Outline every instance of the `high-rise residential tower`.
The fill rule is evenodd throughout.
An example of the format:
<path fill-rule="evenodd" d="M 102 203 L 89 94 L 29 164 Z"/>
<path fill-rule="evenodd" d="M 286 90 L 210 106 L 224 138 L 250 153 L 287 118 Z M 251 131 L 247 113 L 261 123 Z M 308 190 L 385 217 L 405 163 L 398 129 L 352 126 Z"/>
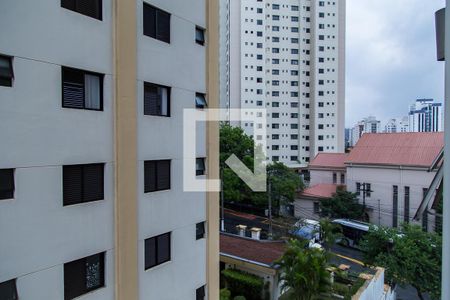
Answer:
<path fill-rule="evenodd" d="M 218 108 L 219 82 L 218 0 L 52 0 L 32 1 L 1 0 L 0 8 L 0 299 L 51 299 L 130 300 L 219 299 L 219 209 L 218 192 L 185 192 L 183 184 L 183 160 L 197 161 L 191 173 L 194 178 L 218 178 L 218 122 L 198 124 L 196 154 L 189 157 L 183 153 L 183 111 L 187 108 L 206 115 L 205 106 Z"/>
<path fill-rule="evenodd" d="M 409 132 L 434 132 L 443 131 L 444 125 L 444 120 L 443 107 L 442 103 L 434 102 L 434 99 L 417 99 L 415 103 L 410 106 L 409 115 Z"/>
<path fill-rule="evenodd" d="M 223 107 L 238 108 L 267 108 L 267 156 L 269 160 L 282 162 L 291 167 L 303 167 L 319 152 L 344 152 L 345 67 L 345 0 L 323 1 L 301 0 L 227 0 L 221 12 L 222 26 L 227 26 L 226 36 L 222 34 L 221 55 L 226 55 L 226 70 L 222 70 L 221 83 L 221 101 Z M 261 126 L 251 122 L 241 121 L 238 125 L 242 127 L 247 134 L 252 135 L 254 126 Z"/>

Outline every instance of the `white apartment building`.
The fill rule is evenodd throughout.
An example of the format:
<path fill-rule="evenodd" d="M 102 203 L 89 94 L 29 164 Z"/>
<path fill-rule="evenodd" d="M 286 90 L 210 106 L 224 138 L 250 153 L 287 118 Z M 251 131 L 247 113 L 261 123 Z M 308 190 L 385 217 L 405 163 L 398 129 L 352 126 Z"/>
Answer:
<path fill-rule="evenodd" d="M 350 140 L 350 146 L 355 146 L 361 136 L 365 133 L 377 133 L 381 132 L 381 122 L 378 120 L 373 116 L 369 116 L 360 121 L 352 128 L 351 127 Z"/>
<path fill-rule="evenodd" d="M 6 0 L 0 2 L 0 198 L 0 299 L 131 299 L 154 299 L 163 300 L 186 299 L 219 299 L 219 272 L 218 193 L 183 192 L 183 159 L 197 159 L 197 168 L 192 175 L 201 178 L 218 175 L 218 169 L 207 161 L 218 161 L 218 124 L 213 122 L 198 125 L 196 157 L 185 157 L 182 151 L 183 131 L 183 108 L 203 110 L 205 106 L 218 107 L 219 84 L 218 63 L 218 1 L 188 0 L 60 0 L 22 1 Z"/>
<path fill-rule="evenodd" d="M 226 69 L 221 72 L 221 97 L 222 107 L 239 108 L 267 108 L 267 156 L 269 160 L 282 162 L 293 168 L 304 167 L 318 152 L 342 152 L 344 147 L 345 65 L 345 0 L 324 1 L 296 0 L 283 1 L 275 0 L 227 0 L 221 12 L 221 22 L 228 30 L 221 38 L 221 56 L 226 55 Z M 253 135 L 253 128 L 262 124 L 243 121 L 238 124 L 249 135 Z"/>
<path fill-rule="evenodd" d="M 409 132 L 409 117 L 405 116 L 406 117 L 399 117 L 390 119 L 386 124 L 384 130 L 385 133 L 390 133 L 405 132 Z"/>
<path fill-rule="evenodd" d="M 434 132 L 443 131 L 443 124 L 444 120 L 443 107 L 442 103 L 434 102 L 434 99 L 417 99 L 415 103 L 410 106 L 409 115 L 409 132 Z"/>

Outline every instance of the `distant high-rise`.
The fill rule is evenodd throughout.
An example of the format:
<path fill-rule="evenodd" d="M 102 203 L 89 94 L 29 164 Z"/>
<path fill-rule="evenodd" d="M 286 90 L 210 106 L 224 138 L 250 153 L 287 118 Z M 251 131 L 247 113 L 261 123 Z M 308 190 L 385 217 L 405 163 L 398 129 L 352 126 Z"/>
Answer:
<path fill-rule="evenodd" d="M 386 133 L 392 133 L 409 132 L 409 119 L 406 115 L 405 117 L 392 118 L 386 123 L 384 131 Z"/>
<path fill-rule="evenodd" d="M 351 130 L 350 139 L 350 146 L 354 146 L 358 141 L 361 136 L 365 133 L 377 133 L 381 132 L 380 122 L 381 124 L 381 122 L 374 117 L 372 116 L 368 116 L 370 117 L 365 118 L 357 123 Z"/>
<path fill-rule="evenodd" d="M 410 106 L 409 115 L 409 131 L 414 132 L 434 132 L 443 131 L 443 124 L 444 120 L 443 109 L 442 103 L 434 102 L 434 99 L 418 99 Z"/>
<path fill-rule="evenodd" d="M 269 160 L 282 162 L 293 168 L 305 166 L 319 152 L 344 152 L 345 63 L 345 0 L 325 1 L 297 0 L 286 1 L 264 0 L 222 1 L 221 12 L 222 35 L 221 42 L 222 68 L 221 73 L 221 107 L 238 108 L 267 108 L 267 155 Z M 247 134 L 252 135 L 254 126 L 262 125 L 243 121 L 238 124 Z"/>

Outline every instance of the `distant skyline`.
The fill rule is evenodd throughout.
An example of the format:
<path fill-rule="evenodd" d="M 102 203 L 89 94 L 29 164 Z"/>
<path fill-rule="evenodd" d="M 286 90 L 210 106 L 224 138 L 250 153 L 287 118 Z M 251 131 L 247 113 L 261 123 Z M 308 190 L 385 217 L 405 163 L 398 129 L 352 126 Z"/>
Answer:
<path fill-rule="evenodd" d="M 346 127 L 351 127 L 360 119 L 372 115 L 382 121 L 382 127 L 387 119 L 407 115 L 409 105 L 413 103 L 416 98 L 432 98 L 439 102 L 444 102 L 444 63 L 436 61 L 435 31 L 434 12 L 446 5 L 444 0 L 347 0 L 346 50 Z"/>

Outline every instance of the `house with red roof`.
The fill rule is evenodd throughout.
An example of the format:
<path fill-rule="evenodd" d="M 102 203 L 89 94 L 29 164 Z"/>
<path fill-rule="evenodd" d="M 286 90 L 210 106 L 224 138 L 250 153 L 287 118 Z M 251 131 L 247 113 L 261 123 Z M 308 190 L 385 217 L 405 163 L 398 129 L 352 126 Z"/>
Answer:
<path fill-rule="evenodd" d="M 411 222 L 438 170 L 438 165 L 434 162 L 439 158 L 444 145 L 444 132 L 409 132 L 407 133 L 380 133 L 363 135 L 345 160 L 347 181 L 347 191 L 356 192 L 359 196 L 360 202 L 365 204 L 368 211 L 369 221 L 374 224 L 393 227 L 397 227 L 403 222 Z M 433 230 L 434 226 L 433 208 L 428 206 L 422 218 L 422 226 L 427 230 Z"/>

